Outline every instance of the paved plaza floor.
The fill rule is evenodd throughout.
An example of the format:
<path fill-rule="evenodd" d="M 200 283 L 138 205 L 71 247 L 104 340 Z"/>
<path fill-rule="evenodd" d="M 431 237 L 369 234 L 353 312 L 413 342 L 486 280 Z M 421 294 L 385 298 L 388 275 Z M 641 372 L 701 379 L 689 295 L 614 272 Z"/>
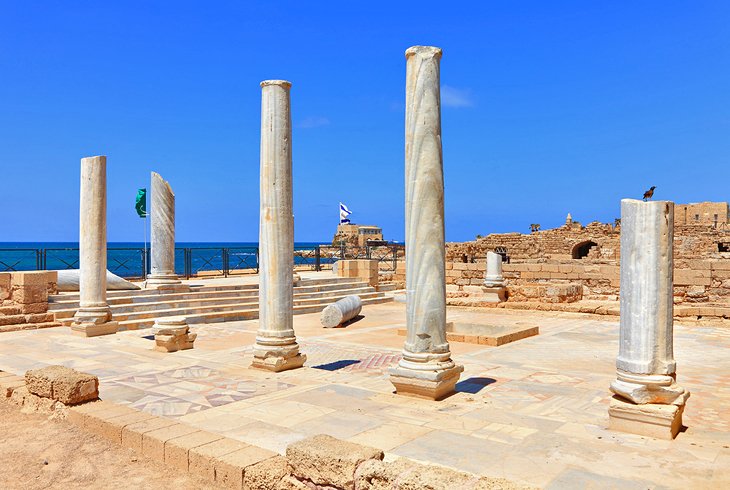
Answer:
<path fill-rule="evenodd" d="M 385 450 L 387 459 L 402 456 L 495 477 L 501 477 L 546 488 L 727 488 L 730 484 L 730 329 L 675 325 L 675 349 L 679 383 L 692 392 L 685 411 L 686 430 L 673 442 L 607 431 L 609 392 L 618 346 L 618 318 L 562 313 L 448 308 L 449 321 L 506 325 L 538 325 L 541 335 L 498 347 L 452 342 L 453 359 L 466 366 L 456 394 L 438 403 L 395 395 L 386 370 L 399 360 L 404 338 L 396 332 L 405 325 L 405 305 L 398 303 L 364 306 L 362 318 L 341 329 L 322 329 L 317 314 L 295 316 L 294 323 L 302 350 L 308 358 L 304 368 L 276 374 L 249 369 L 257 320 L 192 326 L 198 337 L 194 350 L 165 354 L 153 351 L 148 330 L 124 332 L 111 336 L 91 338 L 73 337 L 67 327 L 0 334 L 0 369 L 20 375 L 29 369 L 58 363 L 100 376 L 101 397 L 279 452 L 290 443 L 321 432 Z"/>

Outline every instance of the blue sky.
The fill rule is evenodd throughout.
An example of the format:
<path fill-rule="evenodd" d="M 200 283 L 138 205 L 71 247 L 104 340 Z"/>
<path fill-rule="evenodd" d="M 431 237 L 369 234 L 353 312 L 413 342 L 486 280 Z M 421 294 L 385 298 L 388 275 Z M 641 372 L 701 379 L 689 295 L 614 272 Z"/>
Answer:
<path fill-rule="evenodd" d="M 404 239 L 404 50 L 415 43 L 442 47 L 442 109 L 447 241 L 461 241 L 492 232 L 529 231 L 529 223 L 541 223 L 544 229 L 562 224 L 569 211 L 578 222 L 611 221 L 618 216 L 621 197 L 639 197 L 651 185 L 658 186 L 655 198 L 686 202 L 730 199 L 730 2 L 625 1 L 607 2 L 358 2 L 86 2 L 0 1 L 0 241 L 75 241 L 78 237 L 79 158 L 99 154 L 108 155 L 108 240 L 141 241 L 143 228 L 132 207 L 137 187 L 149 187 L 149 171 L 158 171 L 170 182 L 177 195 L 177 236 L 179 241 L 255 241 L 258 234 L 260 80 L 278 78 L 292 80 L 295 229 L 296 241 L 330 240 L 336 226 L 338 201 L 348 204 L 355 222 L 382 225 L 386 239 Z"/>

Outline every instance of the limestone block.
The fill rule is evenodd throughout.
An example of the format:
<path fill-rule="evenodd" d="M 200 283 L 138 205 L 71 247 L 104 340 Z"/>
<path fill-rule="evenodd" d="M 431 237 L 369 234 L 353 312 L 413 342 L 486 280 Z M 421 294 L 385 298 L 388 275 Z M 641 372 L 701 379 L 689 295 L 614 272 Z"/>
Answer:
<path fill-rule="evenodd" d="M 682 426 L 682 416 L 684 408 L 684 402 L 680 405 L 672 404 L 634 404 L 615 395 L 611 400 L 609 410 L 609 429 L 662 439 L 671 439 L 675 438 Z"/>
<path fill-rule="evenodd" d="M 25 377 L 26 383 L 30 392 L 43 397 L 52 398 L 68 405 L 74 405 L 97 399 L 99 382 L 96 376 L 79 372 L 73 369 L 62 366 L 49 366 L 43 368 L 27 371 Z"/>
<path fill-rule="evenodd" d="M 2 304 L 2 301 L 6 300 L 10 298 L 11 290 L 11 274 L 4 272 L 0 272 L 0 304 Z"/>
<path fill-rule="evenodd" d="M 132 449 L 141 453 L 142 451 L 142 442 L 144 434 L 148 432 L 177 424 L 174 420 L 167 419 L 159 417 L 154 418 L 125 426 L 122 431 L 122 446 Z"/>
<path fill-rule="evenodd" d="M 217 459 L 225 455 L 249 446 L 244 443 L 235 440 L 223 438 L 191 449 L 189 451 L 189 473 L 211 482 L 215 481 L 215 464 Z"/>
<path fill-rule="evenodd" d="M 184 424 L 176 424 L 146 432 L 142 436 L 142 454 L 159 462 L 164 462 L 164 448 L 166 441 L 178 437 L 190 434 L 198 431 L 198 429 Z"/>
<path fill-rule="evenodd" d="M 444 490 L 459 489 L 480 490 L 513 489 L 527 488 L 503 479 L 483 477 L 439 466 L 422 464 L 404 458 L 400 458 L 392 462 L 386 462 L 371 460 L 362 464 L 356 475 L 356 489 L 361 490 Z"/>
<path fill-rule="evenodd" d="M 324 308 L 320 319 L 321 323 L 324 328 L 332 328 L 337 327 L 359 315 L 362 309 L 362 299 L 357 295 L 349 295 Z"/>
<path fill-rule="evenodd" d="M 321 434 L 293 443 L 287 447 L 286 454 L 290 472 L 296 477 L 309 480 L 316 485 L 326 485 L 344 489 L 350 489 L 354 488 L 355 471 L 360 464 L 368 460 L 382 460 L 384 456 L 383 451 L 334 438 L 328 435 Z"/>
<path fill-rule="evenodd" d="M 135 411 L 134 413 L 129 413 L 122 415 L 105 419 L 99 419 L 98 430 L 93 432 L 117 444 L 121 445 L 122 441 L 122 432 L 124 427 L 131 424 L 137 423 L 155 418 L 155 416 L 146 412 Z M 87 424 L 87 428 L 91 425 L 97 425 L 94 423 Z M 95 416 L 90 419 L 95 419 Z"/>
<path fill-rule="evenodd" d="M 13 302 L 20 304 L 43 303 L 47 303 L 48 298 L 47 285 L 25 285 L 21 286 L 15 285 L 12 286 L 11 297 Z"/>
<path fill-rule="evenodd" d="M 164 452 L 164 460 L 165 464 L 178 470 L 188 472 L 189 451 L 194 448 L 222 439 L 223 435 L 202 431 L 198 431 L 192 433 L 170 439 L 165 443 Z"/>
<path fill-rule="evenodd" d="M 243 477 L 244 473 L 250 466 L 276 456 L 276 453 L 254 446 L 248 446 L 243 448 L 219 457 L 215 463 L 215 479 L 216 483 L 227 488 L 237 489 L 241 489 L 243 485 Z"/>
<path fill-rule="evenodd" d="M 193 348 L 197 334 L 189 332 L 186 318 L 181 316 L 174 317 L 164 317 L 156 319 L 153 329 L 155 338 L 155 343 L 154 350 L 162 352 L 175 352 L 179 350 L 185 350 Z"/>
<path fill-rule="evenodd" d="M 277 455 L 254 464 L 246 468 L 243 477 L 243 488 L 247 489 L 268 490 L 280 490 L 282 481 L 288 474 L 287 460 L 283 456 Z"/>

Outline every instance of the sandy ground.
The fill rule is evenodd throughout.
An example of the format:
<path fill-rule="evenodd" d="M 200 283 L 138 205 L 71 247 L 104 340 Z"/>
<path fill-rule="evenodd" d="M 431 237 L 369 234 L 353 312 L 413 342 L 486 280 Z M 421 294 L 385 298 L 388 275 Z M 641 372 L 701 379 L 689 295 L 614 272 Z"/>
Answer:
<path fill-rule="evenodd" d="M 186 474 L 171 470 L 130 450 L 85 432 L 65 421 L 49 421 L 46 415 L 21 413 L 19 408 L 4 401 L 0 401 L 0 489 L 90 488 L 97 489 L 121 488 L 128 489 L 191 489 L 214 488 Z"/>

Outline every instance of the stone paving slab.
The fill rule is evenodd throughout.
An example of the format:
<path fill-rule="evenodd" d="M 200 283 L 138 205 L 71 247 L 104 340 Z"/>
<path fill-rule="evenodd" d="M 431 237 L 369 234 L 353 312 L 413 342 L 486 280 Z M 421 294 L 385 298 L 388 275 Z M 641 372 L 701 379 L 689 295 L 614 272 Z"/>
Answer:
<path fill-rule="evenodd" d="M 57 363 L 99 376 L 101 398 L 194 427 L 283 454 L 287 445 L 319 432 L 386 450 L 386 459 L 401 456 L 540 486 L 556 488 L 589 487 L 719 488 L 730 484 L 730 345 L 730 329 L 675 325 L 675 350 L 679 381 L 693 393 L 685 412 L 686 431 L 673 441 L 662 441 L 607 430 L 609 393 L 618 347 L 618 323 L 612 318 L 565 313 L 500 310 L 448 309 L 448 320 L 453 322 L 540 326 L 540 335 L 497 347 L 451 342 L 452 356 L 466 367 L 454 395 L 439 403 L 394 395 L 386 370 L 399 361 L 403 340 L 396 332 L 405 325 L 405 305 L 395 303 L 363 307 L 364 318 L 336 331 L 321 328 L 318 314 L 295 316 L 294 323 L 302 351 L 309 357 L 304 368 L 276 374 L 249 369 L 257 320 L 194 326 L 198 339 L 194 350 L 165 354 L 152 351 L 153 341 L 144 338 L 146 331 L 122 332 L 112 336 L 89 338 L 73 337 L 66 328 L 0 333 L 0 370 L 21 376 L 27 370 Z"/>

